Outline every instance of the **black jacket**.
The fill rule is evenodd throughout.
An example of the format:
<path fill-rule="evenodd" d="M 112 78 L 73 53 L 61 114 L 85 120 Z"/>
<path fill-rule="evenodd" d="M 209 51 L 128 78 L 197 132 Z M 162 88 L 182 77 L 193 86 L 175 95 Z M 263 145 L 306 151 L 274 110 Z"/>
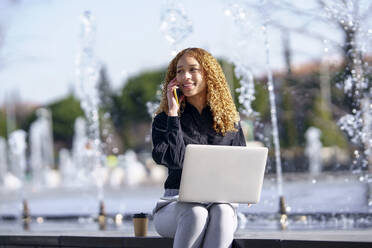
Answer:
<path fill-rule="evenodd" d="M 209 106 L 205 107 L 200 115 L 198 111 L 194 106 L 186 102 L 186 105 L 184 110 L 180 117 L 173 117 L 169 116 L 164 112 L 160 113 L 154 118 L 152 126 L 152 138 L 153 144 L 152 157 L 157 164 L 165 165 L 168 169 L 168 177 L 165 183 L 165 189 L 179 189 L 182 171 L 183 162 L 186 145 L 191 144 L 225 145 L 232 146 L 245 146 L 246 144 L 245 139 L 240 124 L 236 127 L 239 131 L 235 132 L 229 132 L 224 135 L 218 134 L 213 128 L 213 117 Z"/>

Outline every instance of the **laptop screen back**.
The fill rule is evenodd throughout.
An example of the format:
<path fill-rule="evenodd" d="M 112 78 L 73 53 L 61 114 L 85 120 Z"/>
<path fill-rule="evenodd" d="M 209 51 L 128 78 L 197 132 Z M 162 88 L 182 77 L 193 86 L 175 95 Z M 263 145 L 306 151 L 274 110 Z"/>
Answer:
<path fill-rule="evenodd" d="M 259 201 L 262 187 L 267 157 L 268 149 L 263 147 L 220 146 L 214 145 L 188 145 L 186 149 L 181 180 L 179 196 L 179 201 L 188 202 L 200 202 L 204 203 L 217 202 L 244 203 L 256 203 Z"/>

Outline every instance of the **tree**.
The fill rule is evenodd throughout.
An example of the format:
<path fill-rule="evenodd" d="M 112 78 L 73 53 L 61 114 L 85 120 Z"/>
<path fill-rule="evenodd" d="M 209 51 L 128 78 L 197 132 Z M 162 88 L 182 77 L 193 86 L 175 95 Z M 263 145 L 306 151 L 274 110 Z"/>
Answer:
<path fill-rule="evenodd" d="M 349 94 L 345 94 L 346 103 L 349 105 L 349 113 L 353 108 L 360 109 L 359 101 L 363 96 L 363 91 L 367 91 L 369 87 L 367 86 L 368 82 L 363 79 L 366 75 L 365 55 L 361 43 L 369 44 L 368 36 L 371 19 L 372 2 L 365 0 L 314 0 L 299 4 L 294 1 L 283 0 L 281 1 L 267 1 L 265 7 L 274 21 L 270 22 L 271 26 L 281 29 L 288 33 L 290 32 L 300 34 L 316 40 L 322 43 L 326 42 L 332 47 L 336 48 L 343 59 L 342 77 L 342 81 L 346 80 L 349 76 L 353 79 L 353 84 Z M 296 23 L 288 22 L 288 16 L 297 19 Z M 327 27 L 327 32 L 321 32 L 321 30 Z M 342 38 L 337 40 L 338 32 Z M 258 8 L 263 6 L 253 5 Z"/>
<path fill-rule="evenodd" d="M 100 102 L 101 102 L 100 107 L 105 111 L 109 110 L 111 108 L 112 102 L 112 98 L 113 94 L 110 81 L 107 75 L 107 70 L 106 66 L 102 66 L 99 73 L 98 87 Z"/>
<path fill-rule="evenodd" d="M 118 135 L 114 127 L 112 120 L 111 114 L 113 106 L 113 99 L 114 95 L 108 75 L 107 71 L 106 66 L 102 66 L 99 73 L 98 86 L 98 92 L 100 100 L 99 114 L 100 118 L 100 133 L 102 144 L 101 143 L 104 154 L 109 155 L 115 153 L 119 153 L 122 149 L 122 144 L 120 136 Z"/>
<path fill-rule="evenodd" d="M 372 2 L 360 0 L 313 0 L 309 1 L 305 4 L 301 3 L 297 3 L 294 1 L 282 0 L 280 1 L 269 1 L 265 7 L 268 8 L 269 14 L 274 21 L 269 24 L 284 31 L 301 34 L 319 41 L 323 43 L 325 39 L 338 48 L 343 55 L 347 65 L 353 68 L 355 58 L 351 57 L 350 51 L 357 50 L 358 41 L 357 40 L 359 35 L 362 35 L 363 28 L 369 27 L 371 18 L 370 12 L 372 9 Z M 318 29 L 320 25 L 327 26 L 329 31 L 335 28 L 342 33 L 343 41 L 335 40 L 334 32 L 320 33 Z M 287 17 L 296 18 L 296 23 L 289 23 L 287 18 L 282 17 Z M 257 9 L 261 7 L 254 3 L 252 6 Z"/>
<path fill-rule="evenodd" d="M 4 113 L 1 109 L 0 112 L 0 135 L 1 137 L 5 137 L 7 136 L 6 123 L 6 118 Z"/>
<path fill-rule="evenodd" d="M 76 99 L 75 99 L 73 95 L 70 95 L 66 97 L 47 106 L 52 111 L 52 119 L 54 142 L 61 142 L 65 143 L 67 147 L 71 148 L 72 144 L 72 140 L 74 133 L 74 127 L 75 119 L 80 116 L 85 116 L 80 106 L 80 102 Z"/>
<path fill-rule="evenodd" d="M 149 134 L 151 119 L 147 111 L 146 103 L 150 101 L 156 101 L 156 92 L 164 80 L 165 74 L 165 69 L 161 69 L 159 70 L 155 70 L 142 73 L 133 77 L 129 78 L 120 92 L 120 94 L 113 97 L 113 106 L 111 114 L 113 119 L 114 124 L 121 136 L 124 143 L 125 148 L 143 149 L 146 144 L 144 144 L 145 136 Z"/>
<path fill-rule="evenodd" d="M 279 131 L 281 147 L 285 148 L 298 146 L 300 142 L 298 132 L 301 131 L 301 126 L 299 129 L 297 124 L 298 123 L 296 116 L 296 112 L 294 106 L 296 106 L 294 103 L 295 99 L 291 91 L 293 88 L 293 86 L 289 86 L 294 83 L 292 78 L 288 78 L 284 77 L 283 80 L 278 79 L 283 84 L 280 88 L 281 101 L 280 106 L 281 106 L 278 111 L 279 115 L 278 117 L 280 125 L 279 127 L 280 131 Z"/>
<path fill-rule="evenodd" d="M 324 146 L 337 146 L 341 148 L 347 148 L 347 143 L 346 138 L 332 118 L 332 113 L 327 109 L 323 107 L 324 103 L 321 101 L 325 101 L 319 96 L 315 98 L 314 104 L 313 111 L 310 117 L 309 122 L 309 126 L 314 126 L 318 128 L 322 131 L 321 141 Z"/>

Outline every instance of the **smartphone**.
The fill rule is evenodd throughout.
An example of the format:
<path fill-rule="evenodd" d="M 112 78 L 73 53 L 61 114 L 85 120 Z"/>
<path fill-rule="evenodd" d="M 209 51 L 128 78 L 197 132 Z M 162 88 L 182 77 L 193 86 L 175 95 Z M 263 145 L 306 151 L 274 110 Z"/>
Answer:
<path fill-rule="evenodd" d="M 178 88 L 177 88 L 173 90 L 173 93 L 177 103 L 179 106 L 179 100 L 182 94 L 183 94 L 181 90 Z"/>

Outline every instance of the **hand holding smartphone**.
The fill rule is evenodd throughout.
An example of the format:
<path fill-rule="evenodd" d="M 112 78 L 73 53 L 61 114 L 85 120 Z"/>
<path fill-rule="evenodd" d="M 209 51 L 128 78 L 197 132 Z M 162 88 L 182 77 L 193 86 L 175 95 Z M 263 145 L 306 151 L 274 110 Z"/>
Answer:
<path fill-rule="evenodd" d="M 168 113 L 166 113 L 170 116 L 177 116 L 179 111 L 180 105 L 180 104 L 184 98 L 182 92 L 178 87 L 178 83 L 175 77 L 173 80 L 169 82 L 167 91 L 168 105 Z"/>
<path fill-rule="evenodd" d="M 179 88 L 175 88 L 173 91 L 174 96 L 178 105 L 179 105 L 179 100 L 182 94 L 182 92 Z"/>

